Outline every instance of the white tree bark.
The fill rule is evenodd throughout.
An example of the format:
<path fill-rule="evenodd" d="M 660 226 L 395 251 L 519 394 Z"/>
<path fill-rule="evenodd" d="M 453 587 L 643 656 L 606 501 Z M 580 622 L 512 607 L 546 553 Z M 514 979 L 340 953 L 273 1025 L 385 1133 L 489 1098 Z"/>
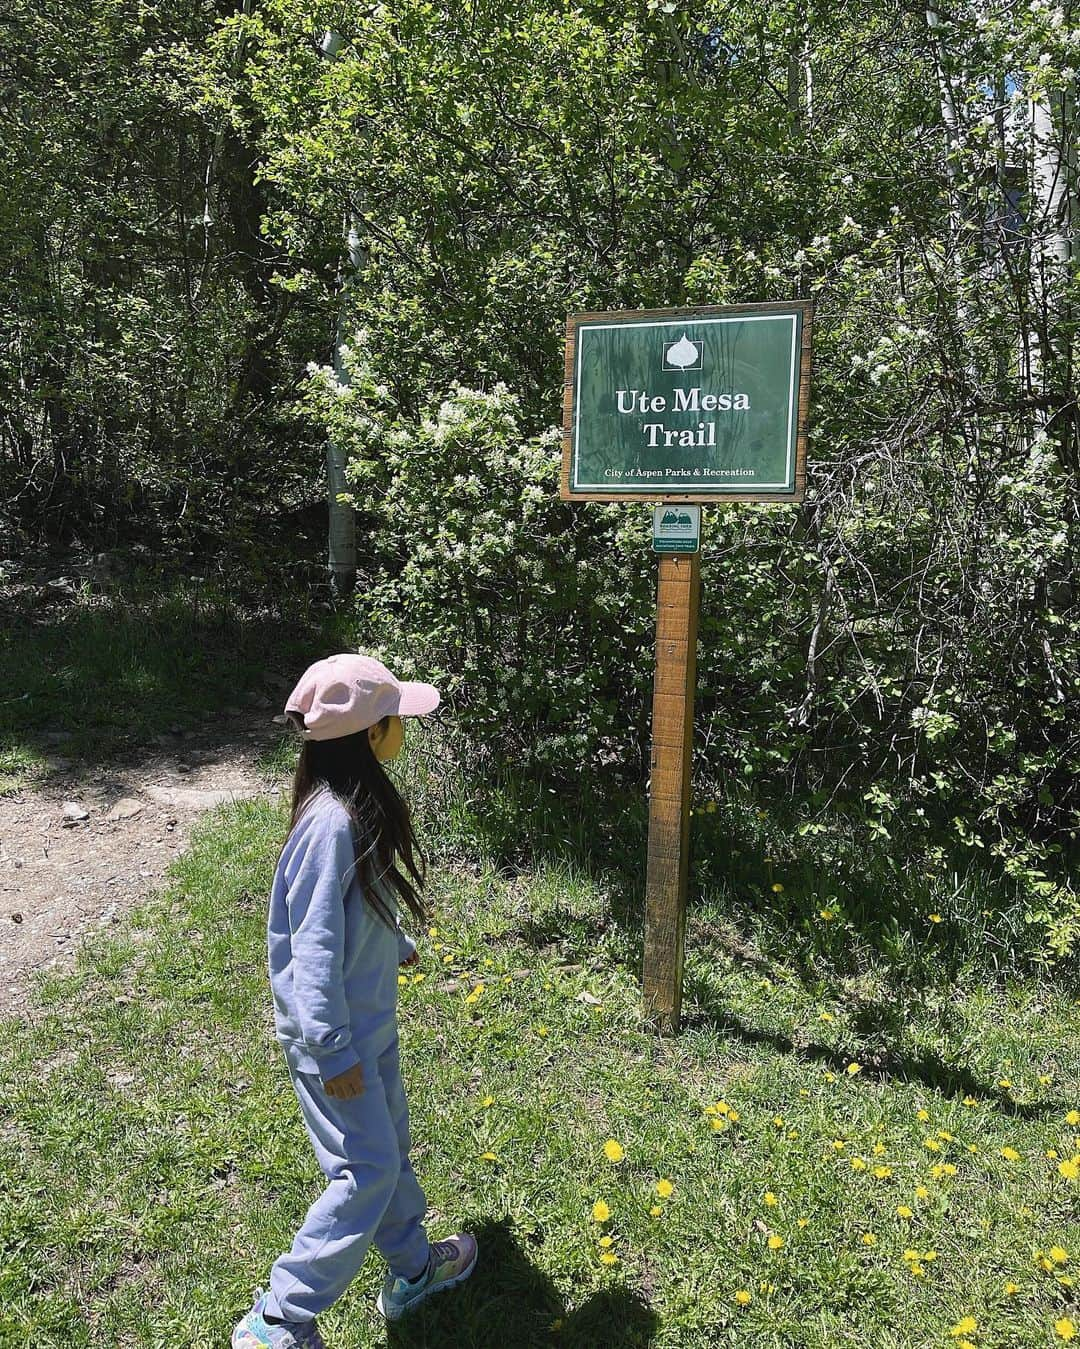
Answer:
<path fill-rule="evenodd" d="M 1057 291 L 1075 254 L 1076 194 L 1076 165 L 1069 141 L 1076 101 L 1066 92 L 1047 93 L 1031 102 L 1031 203 L 1030 224 L 1031 246 L 1031 283 L 1036 325 L 1029 351 L 1029 384 L 1034 391 L 1043 387 L 1050 357 Z"/>

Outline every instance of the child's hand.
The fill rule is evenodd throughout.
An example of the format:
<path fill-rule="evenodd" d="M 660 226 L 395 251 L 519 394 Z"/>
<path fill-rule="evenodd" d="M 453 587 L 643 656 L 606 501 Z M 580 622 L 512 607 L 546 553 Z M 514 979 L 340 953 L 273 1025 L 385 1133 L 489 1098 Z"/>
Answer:
<path fill-rule="evenodd" d="M 418 951 L 414 949 L 411 953 L 405 960 L 399 963 L 403 967 L 419 964 L 420 960 Z"/>
<path fill-rule="evenodd" d="M 327 1094 L 338 1099 L 350 1099 L 360 1096 L 364 1090 L 362 1067 L 359 1063 L 347 1071 L 332 1078 L 324 1083 L 324 1087 Z"/>

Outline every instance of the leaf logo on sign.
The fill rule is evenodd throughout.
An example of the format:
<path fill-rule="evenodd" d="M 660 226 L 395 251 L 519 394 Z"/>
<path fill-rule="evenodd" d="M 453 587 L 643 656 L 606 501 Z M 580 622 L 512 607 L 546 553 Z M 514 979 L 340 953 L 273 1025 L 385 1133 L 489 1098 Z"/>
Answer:
<path fill-rule="evenodd" d="M 665 364 L 680 369 L 685 369 L 700 363 L 701 355 L 700 345 L 690 340 L 683 334 L 678 342 L 674 343 L 668 347 L 665 353 Z"/>

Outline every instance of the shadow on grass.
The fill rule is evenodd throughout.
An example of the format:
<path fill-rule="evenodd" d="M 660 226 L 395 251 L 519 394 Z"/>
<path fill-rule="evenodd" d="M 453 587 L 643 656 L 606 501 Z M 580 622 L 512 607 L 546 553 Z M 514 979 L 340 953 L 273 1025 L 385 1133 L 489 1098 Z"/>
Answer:
<path fill-rule="evenodd" d="M 902 1053 L 886 1047 L 879 1051 L 860 1054 L 861 1077 L 879 1081 L 916 1082 L 941 1094 L 959 1099 L 972 1098 L 1004 1115 L 1019 1119 L 1049 1118 L 1064 1112 L 1070 1102 L 1057 1100 L 1034 1103 L 1017 1102 L 992 1084 L 977 1077 L 962 1065 L 948 1063 L 932 1051 L 918 1054 Z M 787 1035 L 748 1025 L 724 1009 L 701 981 L 687 977 L 683 990 L 694 1005 L 683 1017 L 684 1028 L 708 1026 L 748 1045 L 764 1045 L 780 1053 L 792 1055 L 805 1062 L 819 1064 L 840 1076 L 846 1073 L 851 1057 L 826 1046 L 811 1042 L 798 1044 Z M 891 1033 L 900 1039 L 902 1031 L 898 1024 Z M 892 1009 L 873 1009 L 888 1011 L 888 1021 L 893 1021 Z"/>
<path fill-rule="evenodd" d="M 620 1284 L 593 1293 L 579 1305 L 568 1309 L 551 1280 L 537 1268 L 515 1236 L 508 1219 L 474 1226 L 480 1252 L 476 1269 L 466 1284 L 428 1301 L 407 1318 L 387 1328 L 388 1349 L 442 1349 L 451 1344 L 457 1349 L 544 1349 L 556 1345 L 569 1349 L 643 1349 L 654 1341 L 659 1325 L 657 1316 L 640 1294 Z"/>
<path fill-rule="evenodd" d="M 242 607 L 227 595 L 177 581 L 134 585 L 107 594 L 73 593 L 40 609 L 28 603 L 5 613 L 6 639 L 0 646 L 0 754 L 49 767 L 48 755 L 83 761 L 141 745 L 171 731 L 199 724 L 231 705 L 249 703 L 276 712 L 277 688 L 284 688 L 306 664 L 336 647 L 335 621 L 288 595 L 263 608 Z"/>
<path fill-rule="evenodd" d="M 1047 976 L 1036 949 L 1038 929 L 1025 922 L 1024 901 L 987 865 L 961 852 L 951 866 L 921 867 L 916 850 L 934 840 L 908 844 L 890 839 L 871 846 L 841 813 L 825 837 L 801 834 L 788 802 L 774 810 L 748 795 L 701 810 L 701 801 L 691 820 L 687 908 L 689 933 L 723 949 L 734 961 L 766 970 L 782 964 L 812 990 L 828 980 L 855 979 L 872 969 L 903 1002 L 913 991 L 945 988 L 972 971 L 996 982 L 1018 975 Z M 609 913 L 631 964 L 643 958 L 648 809 L 646 788 L 582 778 L 553 786 L 503 770 L 497 782 L 471 785 L 473 808 L 467 823 L 477 849 L 508 877 L 538 866 L 560 866 L 594 880 L 609 895 Z M 519 939 L 537 948 L 584 934 L 580 916 L 552 912 L 522 922 Z M 1066 966 L 1054 970 L 1055 981 L 1080 993 L 1080 970 Z M 907 847 L 909 860 L 897 861 Z"/>

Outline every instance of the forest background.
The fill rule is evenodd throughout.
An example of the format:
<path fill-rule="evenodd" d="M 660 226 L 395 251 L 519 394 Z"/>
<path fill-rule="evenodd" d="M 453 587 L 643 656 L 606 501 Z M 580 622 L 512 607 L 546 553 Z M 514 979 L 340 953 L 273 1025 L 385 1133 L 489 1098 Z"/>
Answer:
<path fill-rule="evenodd" d="M 461 763 L 495 773 L 510 763 L 557 792 L 645 782 L 656 578 L 644 507 L 571 505 L 558 500 L 563 336 L 567 312 L 813 298 L 815 351 L 806 502 L 706 509 L 695 770 L 698 797 L 778 812 L 824 874 L 858 867 L 867 847 L 901 872 L 959 876 L 978 866 L 1024 918 L 1014 937 L 1026 959 L 1061 960 L 1080 950 L 1080 898 L 1069 876 L 1080 818 L 1080 612 L 1073 561 L 1079 543 L 1075 95 L 1080 29 L 1068 5 L 747 4 L 337 4 L 10 0 L 0 24 L 5 135 L 0 139 L 0 529 L 8 555 L 135 549 L 149 567 L 233 583 L 325 589 L 327 464 L 333 493 L 333 592 L 344 603 L 355 577 L 359 639 L 401 668 L 444 687 Z"/>

